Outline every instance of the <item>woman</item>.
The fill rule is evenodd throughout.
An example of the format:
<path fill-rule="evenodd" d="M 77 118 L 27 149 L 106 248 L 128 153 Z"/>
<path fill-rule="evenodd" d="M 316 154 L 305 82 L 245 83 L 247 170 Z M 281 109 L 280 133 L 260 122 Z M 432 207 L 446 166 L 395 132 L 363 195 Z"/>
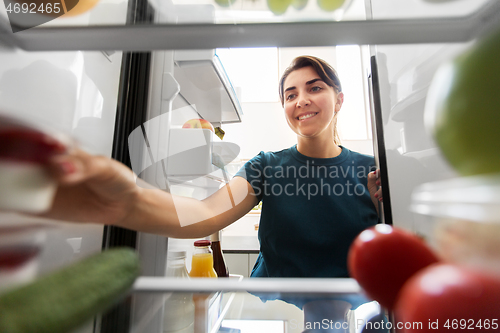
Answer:
<path fill-rule="evenodd" d="M 377 223 L 377 205 L 381 195 L 372 157 L 355 153 L 339 145 L 336 129 L 337 115 L 342 106 L 344 96 L 335 70 L 324 61 L 314 57 L 297 57 L 285 72 L 280 82 L 280 95 L 288 124 L 297 135 L 297 146 L 278 152 L 260 154 L 248 162 L 226 186 L 202 201 L 174 196 L 160 190 L 140 188 L 136 185 L 132 171 L 123 165 L 107 158 L 92 156 L 80 150 L 53 159 L 49 168 L 60 184 L 52 210 L 45 215 L 58 219 L 114 225 L 130 229 L 178 238 L 194 238 L 207 236 L 229 225 L 243 216 L 262 200 L 263 204 L 259 236 L 261 243 L 261 253 L 251 276 L 286 277 L 343 277 L 348 276 L 346 261 L 348 247 L 356 235 L 367 227 Z M 180 215 L 189 217 L 189 222 L 181 221 Z M 227 206 L 228 194 L 233 205 Z"/>
<path fill-rule="evenodd" d="M 259 226 L 260 254 L 252 272 L 253 277 L 348 277 L 346 259 L 349 246 L 356 236 L 364 229 L 378 222 L 377 184 L 373 172 L 375 168 L 373 157 L 359 154 L 340 146 L 336 126 L 338 113 L 341 109 L 344 97 L 336 71 L 323 60 L 313 57 L 297 57 L 285 71 L 280 81 L 280 97 L 288 124 L 297 135 L 297 145 L 288 149 L 272 153 L 261 153 L 250 161 L 237 175 L 246 178 L 258 199 L 262 201 L 261 221 Z M 370 187 L 373 197 L 369 192 Z"/>

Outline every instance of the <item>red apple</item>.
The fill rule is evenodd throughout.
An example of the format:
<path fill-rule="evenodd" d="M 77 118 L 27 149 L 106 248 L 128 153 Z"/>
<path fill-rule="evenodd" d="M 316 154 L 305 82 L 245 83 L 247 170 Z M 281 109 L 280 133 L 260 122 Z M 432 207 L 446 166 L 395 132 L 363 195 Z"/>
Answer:
<path fill-rule="evenodd" d="M 213 133 L 214 131 L 214 129 L 211 123 L 208 121 L 204 119 L 190 119 L 183 124 L 182 128 L 201 128 L 210 129 Z"/>
<path fill-rule="evenodd" d="M 99 1 L 100 0 L 80 0 L 77 2 L 73 1 L 69 2 L 70 1 L 65 1 L 67 7 L 67 12 L 65 15 L 66 17 L 75 16 L 82 14 L 92 9 L 96 6 Z"/>

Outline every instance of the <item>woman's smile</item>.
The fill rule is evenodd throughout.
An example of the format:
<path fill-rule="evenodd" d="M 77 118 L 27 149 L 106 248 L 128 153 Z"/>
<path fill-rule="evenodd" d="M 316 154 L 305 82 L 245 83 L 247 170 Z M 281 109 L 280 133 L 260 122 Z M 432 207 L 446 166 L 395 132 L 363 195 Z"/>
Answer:
<path fill-rule="evenodd" d="M 303 113 L 296 117 L 297 120 L 302 121 L 313 117 L 317 115 L 320 112 L 306 112 L 308 113 Z"/>

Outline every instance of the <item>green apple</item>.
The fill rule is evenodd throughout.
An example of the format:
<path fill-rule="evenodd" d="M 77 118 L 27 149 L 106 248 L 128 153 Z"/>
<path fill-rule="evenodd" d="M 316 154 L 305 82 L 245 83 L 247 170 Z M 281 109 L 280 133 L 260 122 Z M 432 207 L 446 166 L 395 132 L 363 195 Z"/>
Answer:
<path fill-rule="evenodd" d="M 344 4 L 346 0 L 317 0 L 318 6 L 324 11 L 329 11 L 327 12 L 333 11 L 340 8 Z"/>
<path fill-rule="evenodd" d="M 494 173 L 500 173 L 500 62 L 498 57 L 500 53 L 500 30 L 476 43 L 471 47 L 438 70 L 429 89 L 425 110 L 425 121 L 444 157 L 457 172 L 464 176 Z"/>
<path fill-rule="evenodd" d="M 267 0 L 267 5 L 271 12 L 272 12 L 276 15 L 280 15 L 284 14 L 292 2 L 292 0 Z"/>
<path fill-rule="evenodd" d="M 305 8 L 308 2 L 308 0 L 292 0 L 292 4 L 291 2 L 292 7 L 296 9 L 297 10 L 301 10 Z"/>
<path fill-rule="evenodd" d="M 236 0 L 215 0 L 216 3 L 222 7 L 228 7 L 233 4 Z"/>

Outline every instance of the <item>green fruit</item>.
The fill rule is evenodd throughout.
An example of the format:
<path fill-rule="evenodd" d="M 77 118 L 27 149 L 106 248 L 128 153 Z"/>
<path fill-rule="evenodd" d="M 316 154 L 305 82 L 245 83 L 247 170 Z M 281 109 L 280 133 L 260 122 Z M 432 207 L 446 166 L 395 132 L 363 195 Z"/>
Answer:
<path fill-rule="evenodd" d="M 292 4 L 291 2 L 292 7 L 296 9 L 297 10 L 301 10 L 307 6 L 308 0 L 292 0 Z"/>
<path fill-rule="evenodd" d="M 267 0 L 267 5 L 271 12 L 272 12 L 276 15 L 280 15 L 284 14 L 292 2 L 292 0 Z"/>
<path fill-rule="evenodd" d="M 0 333 L 64 333 L 72 331 L 109 308 L 126 295 L 139 273 L 139 262 L 137 254 L 131 248 L 114 248 L 97 254 L 41 278 L 27 285 L 8 291 L 0 296 Z"/>
<path fill-rule="evenodd" d="M 425 120 L 445 158 L 458 173 L 464 176 L 494 173 L 500 173 L 500 63 L 497 58 L 500 53 L 500 30 L 495 33 L 479 41 L 472 47 L 449 63 L 441 67 L 436 74 L 430 88 L 426 103 Z"/>
<path fill-rule="evenodd" d="M 340 8 L 345 2 L 345 0 L 317 0 L 318 6 L 324 11 L 329 11 L 327 12 L 333 11 Z"/>
<path fill-rule="evenodd" d="M 233 4 L 237 0 L 215 0 L 216 3 L 222 7 L 228 7 Z"/>

